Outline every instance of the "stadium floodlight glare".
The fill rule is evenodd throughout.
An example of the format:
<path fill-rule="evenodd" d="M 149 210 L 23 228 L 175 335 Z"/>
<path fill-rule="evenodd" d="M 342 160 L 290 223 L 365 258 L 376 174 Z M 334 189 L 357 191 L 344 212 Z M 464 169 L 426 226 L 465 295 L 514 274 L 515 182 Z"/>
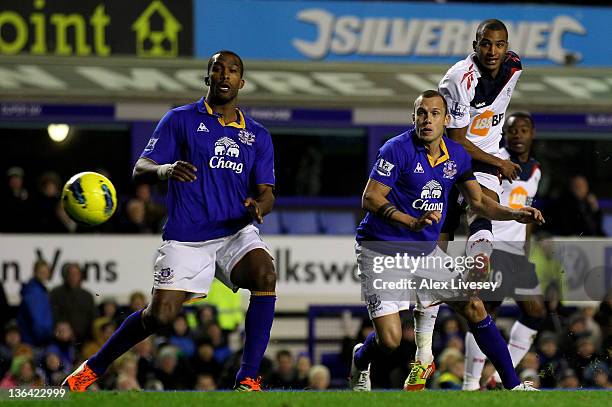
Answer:
<path fill-rule="evenodd" d="M 63 141 L 67 138 L 70 128 L 69 124 L 65 124 L 49 124 L 47 129 L 49 136 L 53 141 L 58 143 Z"/>

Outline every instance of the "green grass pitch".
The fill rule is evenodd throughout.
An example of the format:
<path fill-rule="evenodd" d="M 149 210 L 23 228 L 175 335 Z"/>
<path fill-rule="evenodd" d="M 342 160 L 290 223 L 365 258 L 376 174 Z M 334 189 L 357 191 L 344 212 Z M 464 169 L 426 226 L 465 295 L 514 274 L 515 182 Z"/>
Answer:
<path fill-rule="evenodd" d="M 391 392 L 356 393 L 347 391 L 329 392 L 288 392 L 244 393 L 216 392 L 104 392 L 77 394 L 70 394 L 67 399 L 59 400 L 18 401 L 6 402 L 7 406 L 27 405 L 62 406 L 111 406 L 118 407 L 127 406 L 131 407 L 140 406 L 152 407 L 156 406 L 169 407 L 175 406 L 200 407 L 246 407 L 250 406 L 283 407 L 371 407 L 403 406 L 408 407 L 482 406 L 487 407 L 533 406 L 546 407 L 582 406 L 595 407 L 612 405 L 612 391 L 560 391 L 526 392 L 492 391 L 486 392 L 428 391 L 419 393 Z"/>

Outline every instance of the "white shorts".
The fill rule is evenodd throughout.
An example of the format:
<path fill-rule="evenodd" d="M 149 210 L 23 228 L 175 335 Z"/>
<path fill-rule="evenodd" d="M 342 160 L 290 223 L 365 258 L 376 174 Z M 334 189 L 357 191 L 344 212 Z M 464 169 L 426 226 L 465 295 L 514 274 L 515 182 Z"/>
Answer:
<path fill-rule="evenodd" d="M 383 316 L 396 313 L 400 311 L 409 309 L 411 298 L 414 297 L 416 308 L 427 307 L 440 300 L 440 297 L 432 297 L 430 293 L 418 290 L 382 291 L 371 287 L 372 266 L 374 257 L 386 256 L 356 243 L 355 248 L 359 272 L 361 280 L 363 298 L 366 303 L 370 319 L 374 319 Z M 405 269 L 387 269 L 382 273 L 400 274 L 411 279 L 426 279 L 438 281 L 449 281 L 459 274 L 454 271 L 441 265 L 442 261 L 431 261 L 421 265 L 407 274 Z M 425 257 L 432 259 L 444 259 L 449 256 L 437 245 L 434 250 Z M 382 274 L 374 276 L 381 278 Z"/>
<path fill-rule="evenodd" d="M 233 268 L 248 252 L 259 248 L 263 249 L 271 255 L 271 251 L 259 236 L 259 231 L 254 225 L 247 225 L 236 233 L 226 237 L 200 242 L 182 242 L 173 240 L 165 241 L 158 250 L 159 254 L 154 265 L 154 288 L 159 289 L 185 291 L 192 294 L 192 298 L 206 296 L 208 292 L 214 276 L 232 290 L 237 292 L 238 288 L 231 282 L 230 277 Z"/>
<path fill-rule="evenodd" d="M 500 180 L 497 176 L 492 174 L 481 172 L 474 172 L 474 175 L 478 183 L 484 187 L 495 192 L 500 198 L 503 191 Z"/>

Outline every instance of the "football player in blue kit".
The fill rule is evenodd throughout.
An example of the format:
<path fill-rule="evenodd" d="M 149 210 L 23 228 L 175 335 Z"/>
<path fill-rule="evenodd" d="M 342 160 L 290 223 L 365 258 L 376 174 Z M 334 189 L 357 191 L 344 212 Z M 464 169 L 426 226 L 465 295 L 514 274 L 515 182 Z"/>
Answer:
<path fill-rule="evenodd" d="M 260 382 L 257 373 L 269 340 L 274 315 L 276 275 L 270 250 L 261 239 L 253 221 L 263 223 L 263 217 L 271 211 L 274 201 L 274 153 L 270 134 L 264 127 L 244 114 L 237 106 L 238 91 L 244 87 L 242 59 L 232 51 L 218 51 L 209 60 L 205 83 L 208 87 L 207 95 L 196 102 L 172 109 L 162 118 L 134 168 L 134 180 L 152 183 L 168 182 L 167 208 L 168 216 L 153 272 L 153 296 L 147 307 L 129 316 L 99 351 L 65 379 L 72 391 L 83 391 L 103 375 L 112 362 L 139 342 L 172 323 L 181 310 L 184 303 L 192 298 L 206 296 L 214 277 L 235 291 L 241 288 L 251 290 L 251 295 L 245 323 L 245 342 L 241 365 L 236 378 L 235 389 L 242 391 L 260 391 Z"/>
<path fill-rule="evenodd" d="M 409 273 L 400 269 L 375 270 L 379 259 L 403 252 L 415 258 L 444 259 L 445 253 L 436 245 L 447 210 L 449 192 L 454 185 L 458 186 L 474 211 L 490 219 L 513 220 L 524 223 L 544 222 L 538 209 L 527 207 L 516 210 L 502 206 L 483 194 L 472 172 L 471 158 L 461 145 L 442 135 L 450 119 L 445 99 L 439 92 L 430 90 L 422 93 L 415 101 L 413 114 L 414 128 L 391 139 L 382 146 L 363 194 L 362 205 L 368 212 L 357 229 L 356 253 L 362 282 L 362 292 L 375 328 L 362 344 L 357 344 L 353 351 L 350 381 L 351 389 L 359 391 L 370 391 L 369 367 L 376 354 L 387 353 L 398 347 L 402 334 L 399 311 L 409 308 L 410 298 L 400 296 L 396 298 L 376 286 L 376 273 L 403 274 L 409 278 L 427 278 L 441 282 L 456 279 L 458 273 L 442 264 L 446 261 L 432 262 L 434 266 L 425 266 L 431 262 L 422 262 Z M 528 384 L 520 382 L 515 373 L 507 347 L 492 318 L 487 313 L 481 300 L 472 294 L 459 297 L 446 297 L 445 301 L 468 320 L 478 344 L 500 372 L 504 386 L 508 389 L 532 390 Z M 419 322 L 420 331 L 414 332 L 421 342 L 431 341 L 435 319 Z M 416 310 L 427 308 L 433 303 L 427 292 L 422 298 L 417 288 L 416 293 Z M 425 361 L 426 356 L 417 350 L 417 357 Z M 409 377 L 405 386 L 413 386 Z M 422 315 L 415 311 L 415 319 Z M 395 291 L 406 294 L 406 290 Z"/>
<path fill-rule="evenodd" d="M 505 114 L 515 88 L 522 73 L 522 65 L 518 55 L 509 50 L 508 33 L 505 23 L 496 19 L 489 19 L 481 22 L 477 28 L 472 53 L 452 66 L 440 81 L 438 90 L 445 98 L 449 107 L 450 119 L 446 131 L 449 138 L 461 144 L 472 158 L 472 167 L 476 180 L 480 184 L 483 194 L 499 203 L 502 192 L 500 178 L 502 177 L 511 182 L 517 178 L 521 170 L 521 166 L 506 157 L 502 157 L 499 150 Z M 490 257 L 492 253 L 494 237 L 491 220 L 473 211 L 468 204 L 467 217 L 469 230 L 466 248 L 466 256 L 481 258 L 483 266 L 476 270 L 483 276 L 490 272 Z M 450 191 L 448 212 L 441 229 L 439 244 L 443 250 L 447 250 L 448 240 L 454 240 L 454 233 L 458 226 L 462 208 L 461 200 L 466 203 L 465 197 L 461 198 L 458 187 Z M 418 371 L 430 371 L 435 368 L 432 360 L 424 361 L 416 359 L 413 375 Z M 421 311 L 426 314 L 422 320 L 435 319 L 439 309 L 435 307 L 430 307 Z M 417 339 L 417 348 L 431 347 L 430 342 L 420 343 Z"/>

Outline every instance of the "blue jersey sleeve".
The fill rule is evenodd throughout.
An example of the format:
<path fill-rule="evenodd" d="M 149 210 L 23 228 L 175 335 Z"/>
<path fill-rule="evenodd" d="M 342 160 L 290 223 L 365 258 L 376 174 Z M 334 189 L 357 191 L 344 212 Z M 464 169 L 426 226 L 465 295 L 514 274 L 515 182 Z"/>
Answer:
<path fill-rule="evenodd" d="M 461 156 L 461 163 L 458 170 L 459 175 L 456 182 L 460 184 L 471 180 L 476 180 L 475 176 L 473 173 L 471 161 L 472 162 L 471 157 L 462 146 L 460 152 Z"/>
<path fill-rule="evenodd" d="M 253 168 L 253 179 L 255 184 L 264 184 L 275 185 L 274 164 L 274 151 L 270 133 L 266 130 L 262 129 L 257 136 L 257 156 Z"/>
<path fill-rule="evenodd" d="M 170 110 L 159 122 L 148 143 L 141 155 L 141 158 L 147 158 L 159 164 L 174 163 L 178 158 L 178 128 L 176 124 L 176 113 Z"/>
<path fill-rule="evenodd" d="M 370 174 L 370 178 L 379 182 L 391 188 L 393 188 L 405 165 L 405 153 L 398 151 L 398 145 L 395 143 L 386 142 L 379 150 L 375 164 Z"/>

